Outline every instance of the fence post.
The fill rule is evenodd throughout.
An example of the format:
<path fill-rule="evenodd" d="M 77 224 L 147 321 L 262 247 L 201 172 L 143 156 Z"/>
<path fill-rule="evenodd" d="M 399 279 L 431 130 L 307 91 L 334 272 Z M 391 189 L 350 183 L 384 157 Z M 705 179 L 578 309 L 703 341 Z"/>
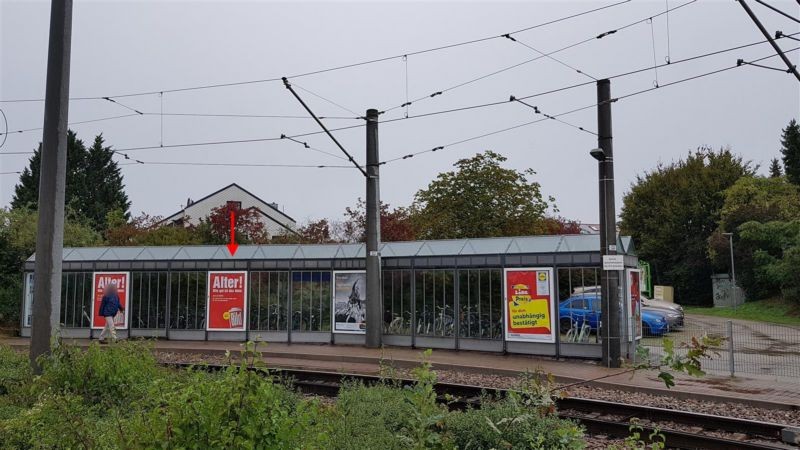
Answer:
<path fill-rule="evenodd" d="M 733 336 L 733 324 L 730 319 L 727 323 L 727 336 L 728 342 L 729 364 L 730 376 L 734 378 L 735 372 L 734 347 Z"/>

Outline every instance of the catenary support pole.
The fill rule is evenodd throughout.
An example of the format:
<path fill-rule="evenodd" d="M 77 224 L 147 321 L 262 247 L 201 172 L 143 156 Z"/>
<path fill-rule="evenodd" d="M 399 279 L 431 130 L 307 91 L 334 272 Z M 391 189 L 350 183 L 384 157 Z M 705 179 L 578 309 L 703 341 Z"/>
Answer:
<path fill-rule="evenodd" d="M 732 284 L 731 293 L 732 305 L 735 310 L 737 307 L 737 288 L 736 279 L 734 258 L 733 239 L 733 233 L 730 233 L 729 236 L 730 258 L 731 262 L 731 268 Z"/>
<path fill-rule="evenodd" d="M 599 163 L 600 187 L 600 229 L 601 255 L 616 255 L 617 248 L 614 178 L 611 107 L 610 80 L 605 79 L 597 81 L 598 118 L 598 146 L 603 151 L 604 157 Z M 620 313 L 619 272 L 615 271 L 601 270 L 601 288 L 602 296 L 601 309 L 603 352 L 603 362 L 608 367 L 620 367 L 621 346 L 620 331 Z"/>
<path fill-rule="evenodd" d="M 52 0 L 51 8 L 47 71 L 38 206 L 38 221 L 35 264 L 35 275 L 30 352 L 31 365 L 35 373 L 40 373 L 41 369 L 37 363 L 37 358 L 49 351 L 52 337 L 58 332 L 60 309 L 64 213 L 67 154 L 67 133 L 72 13 L 72 0 Z"/>
<path fill-rule="evenodd" d="M 380 347 L 382 339 L 382 320 L 383 314 L 381 282 L 381 263 L 379 251 L 380 241 L 380 208 L 379 175 L 378 124 L 378 111 L 374 109 L 368 109 L 366 115 L 366 158 L 367 164 L 366 191 L 366 278 L 367 282 L 366 335 L 366 346 L 372 348 Z"/>
<path fill-rule="evenodd" d="M 793 73 L 796 78 L 800 81 L 800 73 L 792 62 L 788 58 L 777 44 L 770 33 L 766 29 L 744 0 L 738 0 L 748 15 L 772 46 L 776 52 L 784 62 L 788 68 L 787 72 Z"/>

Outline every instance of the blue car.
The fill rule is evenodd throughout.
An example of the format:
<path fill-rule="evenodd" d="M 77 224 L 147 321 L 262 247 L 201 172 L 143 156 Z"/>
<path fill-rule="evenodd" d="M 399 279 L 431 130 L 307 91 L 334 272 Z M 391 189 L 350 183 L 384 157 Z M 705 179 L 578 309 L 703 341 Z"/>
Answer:
<path fill-rule="evenodd" d="M 601 316 L 601 308 L 600 297 L 595 294 L 586 294 L 571 297 L 561 302 L 559 306 L 560 328 L 562 333 L 566 333 L 567 331 L 575 326 L 579 326 L 585 323 L 588 324 L 593 331 L 597 331 L 599 327 Z M 665 315 L 655 311 L 642 309 L 642 324 L 644 336 L 661 336 L 669 331 L 669 326 Z"/>

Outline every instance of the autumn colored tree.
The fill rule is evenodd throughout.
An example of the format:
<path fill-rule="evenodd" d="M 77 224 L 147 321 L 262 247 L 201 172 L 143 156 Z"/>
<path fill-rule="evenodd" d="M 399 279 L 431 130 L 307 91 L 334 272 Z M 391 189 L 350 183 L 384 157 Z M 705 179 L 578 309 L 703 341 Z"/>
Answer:
<path fill-rule="evenodd" d="M 391 208 L 389 204 L 381 202 L 380 211 L 381 241 L 386 242 L 405 241 L 414 240 L 416 235 L 409 208 L 399 207 Z M 342 232 L 344 240 L 348 242 L 366 242 L 366 204 L 360 197 L 355 207 L 347 207 L 345 211 L 345 219 L 342 225 Z"/>
<path fill-rule="evenodd" d="M 150 216 L 144 213 L 128 221 L 120 211 L 116 210 L 108 214 L 107 221 L 109 227 L 104 234 L 107 245 L 116 246 L 155 246 L 178 245 L 194 245 L 205 244 L 203 237 L 194 226 L 183 226 L 168 224 L 163 224 L 161 216 Z"/>
<path fill-rule="evenodd" d="M 221 245 L 230 242 L 231 229 L 230 224 L 230 213 L 233 212 L 235 217 L 235 241 L 240 244 L 262 244 L 269 243 L 270 236 L 258 210 L 254 208 L 239 208 L 223 205 L 212 209 L 211 214 L 200 223 L 197 228 L 205 243 Z"/>
<path fill-rule="evenodd" d="M 271 243 L 276 244 L 318 244 L 335 243 L 340 241 L 335 236 L 339 224 L 324 218 L 317 220 L 312 220 L 307 222 L 295 231 L 285 231 L 278 235 L 272 237 Z"/>
<path fill-rule="evenodd" d="M 543 221 L 543 229 L 542 234 L 551 235 L 561 235 L 580 234 L 581 232 L 580 222 L 572 220 L 559 216 L 554 217 L 546 217 Z"/>

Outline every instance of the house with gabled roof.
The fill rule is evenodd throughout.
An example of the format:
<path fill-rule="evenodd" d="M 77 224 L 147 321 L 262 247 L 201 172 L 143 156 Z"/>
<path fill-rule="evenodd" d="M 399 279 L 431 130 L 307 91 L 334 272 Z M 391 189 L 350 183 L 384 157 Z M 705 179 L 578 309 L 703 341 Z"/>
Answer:
<path fill-rule="evenodd" d="M 227 206 L 239 209 L 252 209 L 258 212 L 267 232 L 272 236 L 295 232 L 296 221 L 284 212 L 280 210 L 278 204 L 273 202 L 267 202 L 235 183 L 231 184 L 220 189 L 197 200 L 187 199 L 184 208 L 165 218 L 161 223 L 167 225 L 197 225 L 212 213 L 213 209 L 222 206 Z"/>

